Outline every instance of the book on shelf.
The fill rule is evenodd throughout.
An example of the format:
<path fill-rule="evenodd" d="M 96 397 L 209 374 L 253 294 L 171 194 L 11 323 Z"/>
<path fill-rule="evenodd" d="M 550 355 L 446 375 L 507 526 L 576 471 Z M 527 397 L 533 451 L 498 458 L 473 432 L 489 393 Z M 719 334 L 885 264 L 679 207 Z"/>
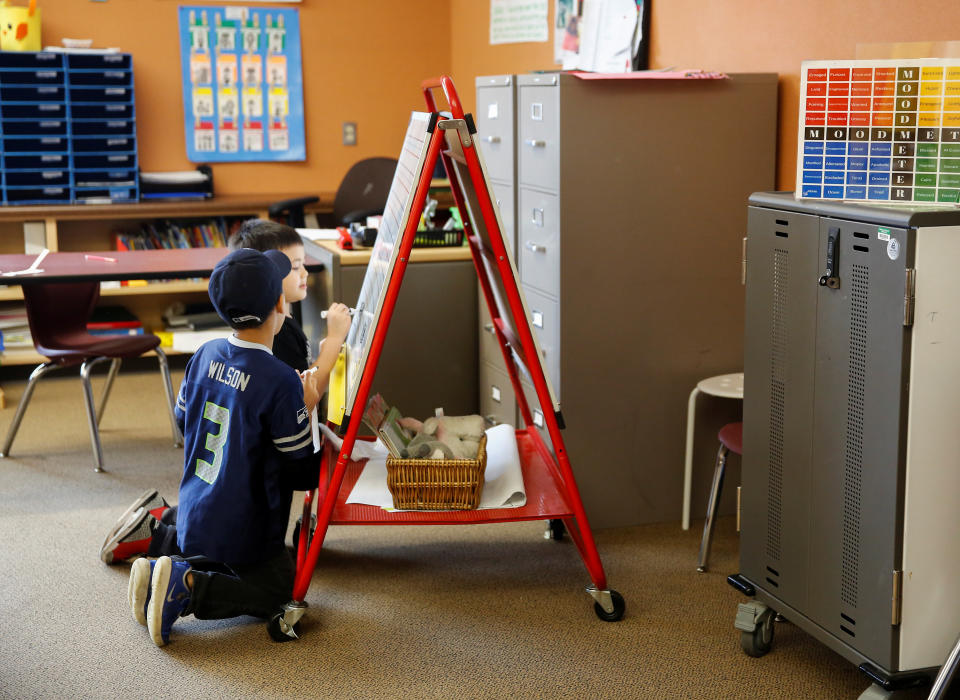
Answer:
<path fill-rule="evenodd" d="M 25 305 L 21 302 L 0 304 L 0 353 L 9 350 L 32 350 L 34 347 L 29 327 Z"/>
<path fill-rule="evenodd" d="M 233 331 L 228 327 L 204 330 L 192 330 L 180 329 L 154 332 L 161 340 L 161 346 L 182 352 L 191 353 L 196 352 L 202 344 L 210 340 L 229 337 Z"/>
<path fill-rule="evenodd" d="M 211 304 L 202 302 L 186 304 L 180 302 L 176 302 L 167 307 L 163 314 L 163 318 L 168 330 L 201 330 L 225 327 L 226 324 L 215 310 Z"/>
<path fill-rule="evenodd" d="M 143 335 L 145 332 L 142 326 L 135 328 L 115 328 L 93 329 L 88 328 L 87 332 L 91 335 L 100 336 L 135 335 Z"/>
<path fill-rule="evenodd" d="M 101 306 L 95 308 L 86 326 L 87 332 L 93 335 L 139 335 L 145 333 L 142 324 L 137 317 L 124 307 L 120 306 Z"/>
<path fill-rule="evenodd" d="M 0 331 L 0 350 L 5 351 L 23 349 L 34 349 L 31 332 L 28 327 L 26 328 L 10 328 Z"/>
<path fill-rule="evenodd" d="M 398 409 L 388 405 L 380 394 L 376 394 L 369 400 L 362 419 L 369 429 L 375 432 L 394 458 L 403 458 L 408 456 L 407 448 L 413 436 L 399 422 L 403 417 Z"/>
<path fill-rule="evenodd" d="M 114 232 L 114 240 L 117 250 L 182 249 L 204 247 L 225 247 L 229 236 L 235 228 L 234 224 L 229 223 L 222 217 L 210 220 L 189 222 L 158 221 L 142 223 L 138 231 L 132 232 L 120 231 Z"/>

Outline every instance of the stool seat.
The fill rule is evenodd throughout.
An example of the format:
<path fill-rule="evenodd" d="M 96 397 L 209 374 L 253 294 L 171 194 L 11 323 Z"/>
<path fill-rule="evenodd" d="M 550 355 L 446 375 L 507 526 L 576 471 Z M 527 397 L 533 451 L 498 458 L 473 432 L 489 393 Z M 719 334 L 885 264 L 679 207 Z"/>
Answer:
<path fill-rule="evenodd" d="M 742 436 L 743 426 L 742 422 L 734 422 L 726 425 L 719 431 L 718 436 L 719 441 L 730 451 L 742 456 Z"/>
<path fill-rule="evenodd" d="M 703 393 L 724 398 L 743 399 L 744 374 L 741 372 L 715 376 L 704 379 L 697 383 L 697 388 Z"/>

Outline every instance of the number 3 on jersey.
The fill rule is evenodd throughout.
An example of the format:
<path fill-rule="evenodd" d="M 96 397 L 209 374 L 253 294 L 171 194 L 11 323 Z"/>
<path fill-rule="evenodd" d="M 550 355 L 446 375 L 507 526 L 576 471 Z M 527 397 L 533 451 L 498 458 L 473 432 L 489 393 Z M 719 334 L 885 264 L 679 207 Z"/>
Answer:
<path fill-rule="evenodd" d="M 209 402 L 205 402 L 203 417 L 219 426 L 219 431 L 215 434 L 209 431 L 206 436 L 205 449 L 214 454 L 212 463 L 199 458 L 196 461 L 195 472 L 198 477 L 208 483 L 213 483 L 217 477 L 223 461 L 223 448 L 227 440 L 230 418 L 230 413 L 228 409 Z"/>

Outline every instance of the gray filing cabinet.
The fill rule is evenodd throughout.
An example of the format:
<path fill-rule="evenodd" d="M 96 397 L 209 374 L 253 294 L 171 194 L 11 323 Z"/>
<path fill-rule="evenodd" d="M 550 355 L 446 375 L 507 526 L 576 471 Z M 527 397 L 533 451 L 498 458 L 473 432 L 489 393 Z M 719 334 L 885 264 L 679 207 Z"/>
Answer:
<path fill-rule="evenodd" d="M 516 75 L 497 75 L 476 77 L 476 120 L 478 140 L 484 158 L 490 188 L 498 206 L 507 244 L 516 256 Z M 481 414 L 492 424 L 506 423 L 517 425 L 517 408 L 514 390 L 509 378 L 482 293 L 478 293 L 479 344 L 479 398 Z"/>
<path fill-rule="evenodd" d="M 477 78 L 477 135 L 494 192 L 516 192 L 515 258 L 545 364 L 567 423 L 564 438 L 591 523 L 601 527 L 667 520 L 680 515 L 686 397 L 691 387 L 704 377 L 741 369 L 742 289 L 739 282 L 741 241 L 746 222 L 742 204 L 757 185 L 768 190 L 774 182 L 778 77 L 774 74 L 734 74 L 727 80 L 584 80 L 566 73 Z M 480 410 L 495 420 L 513 423 L 512 390 L 496 344 L 486 339 L 480 349 Z M 530 383 L 524 382 L 536 423 L 543 420 Z M 706 430 L 700 437 L 711 452 L 714 441 Z M 481 309 L 481 337 L 489 320 Z M 504 115 L 514 116 L 515 128 L 504 122 Z"/>
<path fill-rule="evenodd" d="M 960 351 L 960 276 L 960 210 L 883 207 L 794 199 L 792 194 L 759 193 L 750 198 L 747 252 L 744 437 L 741 507 L 741 578 L 754 588 L 759 602 L 780 613 L 851 661 L 884 679 L 941 665 L 958 633 L 960 616 L 960 510 L 955 506 L 960 487 L 960 371 L 957 360 Z M 835 272 L 827 279 L 827 250 L 836 249 Z M 750 646 L 750 631 L 743 631 L 746 648 Z"/>

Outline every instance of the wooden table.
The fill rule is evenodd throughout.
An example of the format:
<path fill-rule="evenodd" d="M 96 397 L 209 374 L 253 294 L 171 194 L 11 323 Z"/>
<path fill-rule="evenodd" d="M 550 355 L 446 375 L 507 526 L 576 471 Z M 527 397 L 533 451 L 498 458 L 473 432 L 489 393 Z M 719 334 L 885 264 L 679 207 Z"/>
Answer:
<path fill-rule="evenodd" d="M 42 261 L 40 267 L 43 271 L 35 274 L 0 277 L 0 284 L 21 285 L 138 279 L 143 280 L 156 280 L 208 277 L 216 264 L 229 252 L 227 248 L 192 248 L 185 249 L 127 251 L 51 252 Z M 11 255 L 0 255 L 0 273 L 26 269 L 35 261 L 36 255 L 15 254 Z M 313 273 L 324 270 L 324 263 L 307 255 L 306 264 L 307 270 Z M 0 387 L 0 408 L 6 408 L 5 395 Z M 100 260 L 86 256 L 95 256 L 117 261 Z M 39 362 L 43 361 L 39 354 L 35 359 Z"/>
<path fill-rule="evenodd" d="M 11 285 L 66 282 L 97 281 L 110 281 L 134 279 L 152 280 L 176 278 L 208 277 L 213 268 L 229 251 L 225 248 L 192 248 L 184 249 L 125 251 L 50 252 L 41 263 L 42 273 L 7 277 L 0 277 L 0 283 Z M 15 254 L 11 255 L 0 255 L 0 273 L 28 268 L 36 259 L 36 255 Z M 323 264 L 314 258 L 308 257 L 306 263 L 308 271 L 315 272 L 323 269 Z M 99 260 L 95 257 L 109 258 L 116 261 Z"/>

